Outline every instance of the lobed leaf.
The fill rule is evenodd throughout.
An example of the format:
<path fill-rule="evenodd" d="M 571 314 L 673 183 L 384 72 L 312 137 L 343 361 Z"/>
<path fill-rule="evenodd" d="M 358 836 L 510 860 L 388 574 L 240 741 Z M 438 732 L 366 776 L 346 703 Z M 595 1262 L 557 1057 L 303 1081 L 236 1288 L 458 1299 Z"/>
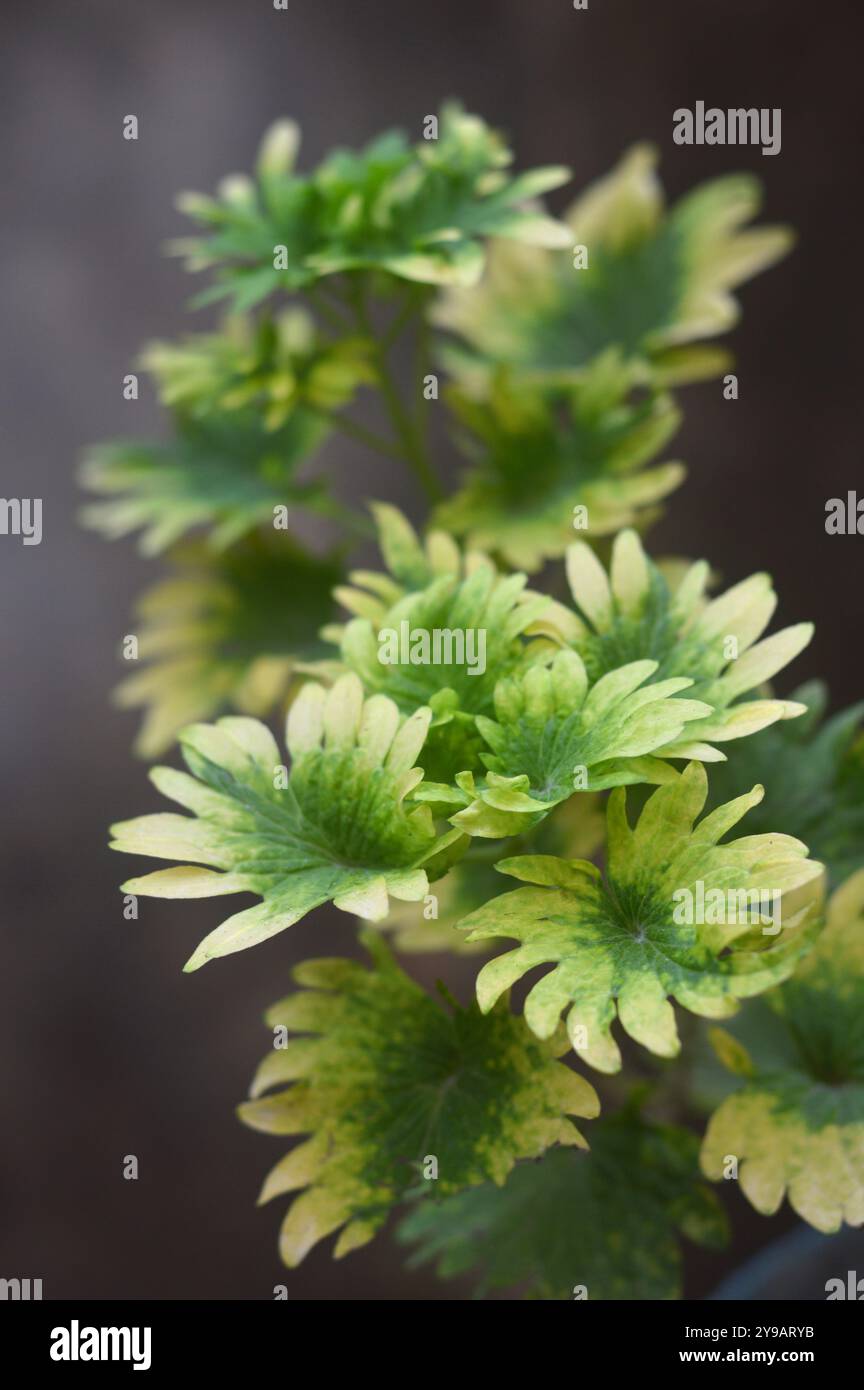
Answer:
<path fill-rule="evenodd" d="M 537 660 L 526 669 L 498 682 L 495 689 L 496 721 L 478 715 L 477 727 L 491 752 L 480 754 L 488 773 L 482 781 L 467 773 L 456 778 L 465 806 L 450 819 L 468 834 L 497 838 L 531 828 L 554 807 L 579 792 L 593 792 L 640 781 L 661 782 L 675 776 L 670 768 L 648 755 L 682 736 L 688 721 L 700 720 L 710 709 L 701 702 L 672 698 L 690 683 L 685 680 L 652 681 L 657 666 L 651 661 L 636 662 L 611 672 L 590 687 L 584 664 L 574 651 L 560 651 L 547 661 Z"/>
<path fill-rule="evenodd" d="M 333 275 L 374 270 L 411 282 L 436 285 L 475 283 L 484 269 L 484 237 L 500 237 L 536 245 L 567 245 L 570 235 L 564 226 L 543 214 L 536 205 L 538 195 L 567 181 L 569 171 L 555 167 L 513 177 L 506 171 L 512 157 L 502 139 L 478 118 L 449 103 L 441 113 L 437 139 L 410 145 L 399 131 L 381 135 L 359 152 L 335 149 L 311 175 L 296 174 L 293 164 L 298 142 L 296 128 L 283 122 L 266 136 L 254 179 L 227 179 L 215 199 L 186 194 L 180 208 L 201 225 L 203 234 L 174 244 L 192 271 L 216 269 L 214 286 L 201 300 L 229 297 L 238 311 L 246 310 L 276 291 L 297 292 Z"/>
<path fill-rule="evenodd" d="M 829 904 L 827 924 L 812 950 L 790 978 L 764 999 L 767 1027 L 751 1055 L 741 1043 L 717 1030 L 715 1045 L 721 1061 L 737 1076 L 738 1088 L 711 1117 L 702 1148 L 702 1170 L 714 1181 L 726 1176 L 729 1157 L 737 1159 L 740 1189 L 759 1213 L 772 1215 L 787 1196 L 794 1211 L 817 1230 L 832 1233 L 844 1223 L 864 1225 L 864 871 L 858 871 L 835 892 Z"/>
<path fill-rule="evenodd" d="M 581 382 L 552 387 L 514 377 L 513 371 L 501 369 L 492 377 L 485 395 L 478 397 L 463 388 L 451 388 L 447 398 L 462 424 L 461 444 L 471 463 L 458 491 L 435 510 L 436 521 L 457 535 L 466 537 L 468 546 L 502 555 L 510 564 L 533 573 L 548 559 L 563 555 L 576 529 L 599 539 L 627 525 L 646 525 L 657 513 L 657 504 L 682 482 L 685 470 L 679 462 L 651 463 L 679 427 L 680 415 L 669 396 L 657 391 L 633 398 L 634 377 L 614 351 L 600 357 Z"/>
<path fill-rule="evenodd" d="M 334 1253 L 337 1258 L 371 1239 L 398 1202 L 435 1166 L 435 1189 L 444 1196 L 481 1181 L 504 1182 L 517 1159 L 535 1156 L 554 1144 L 585 1145 L 570 1116 L 593 1118 L 600 1108 L 592 1086 L 556 1059 L 561 1045 L 537 1043 L 520 1020 L 503 1008 L 483 1017 L 476 1008 L 436 1002 L 398 968 L 381 940 L 365 937 L 375 964 L 371 971 L 347 960 L 306 961 L 293 972 L 302 989 L 275 1005 L 266 1016 L 268 1024 L 302 1034 L 267 1056 L 251 1089 L 254 1098 L 238 1110 L 245 1124 L 272 1134 L 311 1136 L 282 1159 L 265 1181 L 260 1201 L 303 1189 L 290 1206 L 280 1232 L 280 1254 L 287 1265 L 297 1266 L 317 1241 L 340 1229 Z"/>
<path fill-rule="evenodd" d="M 551 1036 L 565 1010 L 567 1030 L 577 1054 L 600 1071 L 617 1072 L 622 1059 L 610 1027 L 617 1017 L 626 1034 L 659 1056 L 672 1057 L 681 1049 L 671 998 L 693 1013 L 717 1019 L 733 1014 L 739 1002 L 789 977 L 821 925 L 815 904 L 822 867 L 806 858 L 806 846 L 783 835 L 752 836 L 721 843 L 722 838 L 760 797 L 761 787 L 696 822 L 706 800 L 707 780 L 701 764 L 695 762 L 650 797 L 635 828 L 627 822 L 625 790 L 614 790 L 608 804 L 608 852 L 605 876 L 590 862 L 529 855 L 500 861 L 498 868 L 530 885 L 498 897 L 460 923 L 471 939 L 512 938 L 519 946 L 485 965 L 476 979 L 480 1008 L 489 1009 L 506 990 L 538 965 L 553 966 L 530 990 L 524 1004 L 525 1019 L 539 1038 Z M 791 917 L 783 902 L 793 904 Z"/>
<path fill-rule="evenodd" d="M 304 686 L 289 712 L 286 739 L 293 760 L 286 780 L 277 744 L 266 726 L 253 719 L 232 717 L 187 728 L 180 740 L 190 775 L 167 768 L 155 768 L 151 777 L 163 793 L 195 813 L 192 817 L 152 815 L 114 825 L 112 848 L 167 859 L 189 859 L 193 863 L 128 880 L 122 891 L 155 897 L 193 897 L 244 891 L 260 896 L 262 903 L 229 917 L 201 943 L 184 968 L 193 971 L 211 959 L 242 950 L 272 937 L 326 902 L 370 920 L 381 920 L 387 915 L 389 895 L 410 901 L 424 898 L 430 877 L 443 872 L 465 843 L 457 830 L 438 836 L 427 806 L 405 810 L 405 796 L 423 777 L 414 763 L 423 746 L 431 712 L 422 709 L 404 721 L 391 701 L 379 696 L 366 701 L 356 676 L 340 677 L 329 692 L 313 682 Z"/>
<path fill-rule="evenodd" d="M 836 886 L 864 865 L 864 739 L 861 732 L 864 703 L 856 704 L 826 720 L 827 692 L 820 682 L 812 682 L 792 692 L 792 701 L 808 711 L 798 719 L 776 723 L 729 749 L 728 761 L 717 767 L 711 780 L 711 801 L 728 799 L 741 793 L 748 778 L 762 781 L 767 789 L 764 801 L 754 810 L 750 821 L 755 831 L 766 831 L 769 825 L 805 841 L 814 856 L 825 863 L 830 882 Z"/>
<path fill-rule="evenodd" d="M 705 560 L 669 577 L 647 557 L 637 533 L 625 529 L 614 540 L 608 575 L 594 551 L 583 541 L 568 549 L 566 563 L 574 607 L 554 604 L 531 629 L 578 652 L 592 682 L 630 662 L 655 661 L 657 681 L 688 680 L 688 697 L 706 705 L 705 717 L 688 724 L 682 739 L 672 739 L 662 756 L 722 761 L 725 756 L 711 745 L 749 736 L 770 724 L 802 714 L 805 707 L 797 702 L 763 698 L 742 699 L 758 690 L 800 653 L 812 638 L 813 624 L 802 622 L 766 638 L 762 636 L 778 603 L 769 576 L 756 573 L 711 601 L 704 596 L 710 572 Z"/>
<path fill-rule="evenodd" d="M 328 647 L 317 635 L 333 611 L 331 592 L 342 572 L 337 556 L 317 557 L 304 551 L 285 532 L 252 533 L 225 552 L 214 553 L 201 543 L 179 547 L 172 555 L 173 571 L 139 599 L 138 657 L 142 665 L 116 688 L 115 701 L 123 707 L 144 707 L 145 713 L 135 750 L 144 757 L 161 756 L 185 725 L 213 717 L 227 707 L 243 714 L 264 717 L 293 694 L 308 671 L 327 670 Z"/>
<path fill-rule="evenodd" d="M 680 1296 L 682 1263 L 678 1235 L 715 1249 L 725 1243 L 727 1232 L 722 1208 L 698 1176 L 698 1140 L 684 1129 L 646 1122 L 630 1108 L 591 1127 L 591 1152 L 554 1150 L 535 1162 L 516 1165 L 503 1187 L 481 1186 L 435 1202 L 431 1196 L 421 1201 L 399 1228 L 399 1241 L 415 1247 L 411 1265 L 435 1261 L 439 1275 L 446 1278 L 477 1270 L 477 1295 L 499 1288 L 518 1288 L 531 1297 L 545 1299 L 631 1300 L 672 1299 Z"/>
<path fill-rule="evenodd" d="M 557 253 L 524 246 L 497 246 L 490 255 L 489 274 L 477 288 L 450 288 L 436 314 L 437 322 L 462 340 L 448 355 L 448 364 L 476 386 L 497 365 L 507 365 L 535 379 L 573 381 L 611 346 L 654 384 L 675 384 L 719 374 L 729 367 L 729 354 L 699 342 L 730 330 L 740 314 L 732 290 L 788 253 L 793 238 L 786 228 L 744 226 L 758 213 L 761 199 L 759 182 L 750 175 L 730 175 L 699 186 L 666 211 L 656 174 L 657 152 L 652 146 L 636 145 L 609 175 L 590 187 L 565 215 L 572 247 L 586 247 L 588 263 L 575 268 L 572 251 Z"/>

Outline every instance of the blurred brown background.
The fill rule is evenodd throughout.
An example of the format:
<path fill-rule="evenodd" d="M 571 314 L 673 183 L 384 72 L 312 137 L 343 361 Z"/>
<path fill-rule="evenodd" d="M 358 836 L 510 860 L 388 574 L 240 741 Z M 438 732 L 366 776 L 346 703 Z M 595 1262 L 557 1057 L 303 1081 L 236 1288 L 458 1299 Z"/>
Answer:
<path fill-rule="evenodd" d="M 462 1297 L 465 1285 L 438 1287 L 427 1273 L 405 1274 L 388 1238 L 336 1265 L 322 1248 L 291 1275 L 276 1260 L 277 1207 L 254 1209 L 259 1181 L 281 1151 L 279 1142 L 243 1129 L 232 1116 L 267 1041 L 260 1014 L 288 985 L 288 967 L 302 956 L 354 949 L 351 919 L 321 912 L 271 943 L 186 978 L 179 969 L 218 908 L 142 901 L 139 921 L 124 922 L 116 884 L 131 868 L 105 848 L 108 823 L 156 807 L 158 799 L 129 750 L 135 719 L 109 706 L 132 598 L 155 573 L 129 543 L 109 545 L 77 528 L 76 461 L 88 441 L 162 428 L 149 385 L 136 404 L 122 401 L 121 381 L 143 341 L 206 325 L 184 312 L 191 281 L 159 252 L 162 240 L 185 230 L 171 203 L 180 188 L 210 189 L 224 173 L 249 166 L 261 129 L 282 113 L 302 122 L 307 166 L 335 143 L 359 143 L 391 123 L 413 130 L 451 94 L 511 133 L 519 164 L 570 163 L 577 186 L 605 171 L 635 138 L 658 141 L 670 195 L 723 171 L 749 167 L 765 179 L 768 217 L 793 223 L 801 238 L 793 257 L 743 290 L 744 325 L 735 332 L 741 399 L 724 403 L 718 383 L 688 388 L 676 453 L 690 464 L 691 477 L 653 538 L 658 549 L 709 555 L 731 582 L 762 566 L 774 574 L 782 598 L 777 620 L 816 619 L 818 638 L 793 669 L 792 681 L 824 673 L 839 704 L 861 696 L 862 538 L 825 536 L 825 499 L 864 485 L 860 436 L 860 152 L 862 143 L 859 5 L 839 0 L 594 0 L 580 13 L 567 0 L 293 1 L 285 14 L 266 0 L 38 0 L 6 0 L 0 101 L 5 149 L 3 255 L 3 495 L 44 498 L 43 545 L 0 537 L 4 714 L 0 735 L 5 790 L 0 987 L 0 1201 L 0 1275 L 43 1278 L 45 1297 L 267 1298 L 281 1281 L 294 1299 Z M 751 149 L 675 147 L 671 112 L 700 98 L 709 105 L 782 107 L 782 153 L 773 159 Z M 754 1246 L 790 1226 L 788 1215 L 760 1222 L 731 1194 L 736 1241 L 723 1259 L 688 1255 L 688 1293 L 701 1297 Z M 413 508 L 411 487 L 339 442 L 324 458 L 350 494 L 383 493 Z M 139 115 L 138 143 L 120 138 L 124 114 Z M 122 1157 L 139 1156 L 140 1181 L 122 1180 Z"/>

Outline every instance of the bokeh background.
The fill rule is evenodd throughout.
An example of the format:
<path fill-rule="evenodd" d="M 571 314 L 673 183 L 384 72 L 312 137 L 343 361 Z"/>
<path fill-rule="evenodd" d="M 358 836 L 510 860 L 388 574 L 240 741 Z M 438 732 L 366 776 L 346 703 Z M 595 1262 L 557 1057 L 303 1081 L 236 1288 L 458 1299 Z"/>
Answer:
<path fill-rule="evenodd" d="M 263 127 L 283 113 L 303 123 L 305 161 L 314 162 L 334 143 L 360 143 L 392 123 L 413 130 L 451 94 L 511 134 L 520 164 L 569 163 L 577 186 L 604 172 L 635 138 L 657 141 L 670 194 L 721 172 L 749 167 L 765 179 L 767 217 L 793 223 L 801 238 L 794 256 L 743 290 L 744 321 L 734 334 L 741 399 L 724 403 L 718 383 L 687 388 L 677 452 L 692 472 L 654 536 L 658 550 L 709 555 L 730 583 L 763 566 L 774 574 L 781 597 L 778 622 L 814 618 L 818 637 L 793 670 L 791 681 L 826 674 L 837 706 L 862 695 L 863 538 L 825 536 L 824 501 L 864 483 L 860 435 L 860 152 L 862 143 L 859 6 L 852 0 L 594 0 L 580 13 L 566 0 L 318 0 L 275 12 L 270 0 L 4 0 L 2 57 L 4 362 L 0 376 L 4 495 L 44 498 L 44 543 L 34 548 L 0 537 L 4 711 L 0 731 L 5 809 L 0 984 L 0 1275 L 43 1278 L 45 1297 L 266 1298 L 284 1281 L 292 1298 L 413 1299 L 464 1296 L 466 1285 L 438 1286 L 427 1272 L 406 1273 L 388 1237 L 335 1265 L 322 1247 L 296 1274 L 282 1271 L 275 1252 L 279 1210 L 252 1206 L 262 1177 L 281 1152 L 278 1141 L 242 1129 L 232 1114 L 268 1041 L 260 1014 L 288 985 L 288 967 L 301 956 L 355 950 L 351 920 L 324 911 L 269 944 L 188 977 L 179 968 L 214 918 L 213 904 L 142 903 L 138 922 L 124 922 L 117 885 L 128 867 L 106 849 L 108 823 L 157 807 L 143 767 L 129 753 L 135 718 L 109 705 L 132 598 L 157 572 L 127 543 L 110 545 L 78 528 L 77 460 L 89 441 L 163 429 L 149 385 L 135 404 L 122 400 L 121 382 L 142 342 L 198 327 L 185 310 L 191 283 L 159 247 L 184 227 L 172 204 L 177 189 L 210 189 L 224 173 L 248 167 Z M 746 148 L 678 148 L 671 142 L 672 110 L 702 98 L 708 105 L 782 107 L 782 153 L 773 159 Z M 788 1212 L 762 1222 L 729 1192 L 735 1236 L 727 1256 L 687 1255 L 687 1294 L 704 1297 L 754 1249 L 793 1225 Z M 322 456 L 349 496 L 387 495 L 418 513 L 411 485 L 340 441 Z M 124 114 L 139 115 L 138 143 L 120 138 Z M 140 1180 L 122 1180 L 123 1155 L 138 1155 Z"/>

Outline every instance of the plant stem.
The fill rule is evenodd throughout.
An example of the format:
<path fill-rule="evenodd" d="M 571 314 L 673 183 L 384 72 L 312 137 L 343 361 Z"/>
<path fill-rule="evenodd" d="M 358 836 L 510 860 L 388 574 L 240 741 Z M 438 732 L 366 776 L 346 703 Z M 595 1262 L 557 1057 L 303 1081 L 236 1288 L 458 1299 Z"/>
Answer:
<path fill-rule="evenodd" d="M 339 523 L 346 531 L 363 539 L 375 538 L 375 527 L 367 516 L 358 514 L 353 510 L 332 497 L 321 499 L 317 509 L 319 514 Z"/>
<path fill-rule="evenodd" d="M 421 299 L 421 304 L 417 330 L 418 335 L 415 413 L 416 430 L 425 441 L 426 433 L 426 399 L 424 395 L 424 385 L 431 358 L 431 347 L 429 325 L 424 313 L 424 303 Z"/>
<path fill-rule="evenodd" d="M 402 451 L 401 455 L 413 470 L 429 501 L 436 502 L 443 496 L 442 489 L 431 465 L 422 433 L 403 403 L 397 386 L 391 374 L 387 360 L 387 339 L 377 340 L 368 312 L 362 283 L 352 282 L 349 288 L 350 300 L 359 329 L 373 343 L 375 363 L 382 397 Z M 404 316 L 406 322 L 409 315 L 404 312 L 398 315 L 390 331 Z M 405 309 L 413 308 L 413 296 L 409 296 Z"/>
<path fill-rule="evenodd" d="M 398 445 L 382 438 L 345 414 L 340 414 L 319 410 L 317 413 L 331 425 L 374 452 L 380 453 L 388 457 L 401 461 L 403 456 Z"/>
<path fill-rule="evenodd" d="M 396 312 L 381 339 L 381 345 L 384 351 L 388 351 L 400 336 L 407 324 L 418 308 L 418 303 L 422 304 L 422 296 L 418 299 L 416 292 L 409 289 L 403 296 L 402 307 Z"/>
<path fill-rule="evenodd" d="M 307 292 L 310 300 L 330 329 L 342 336 L 348 326 L 342 315 L 332 303 L 328 302 L 322 291 L 314 286 L 309 288 Z"/>
<path fill-rule="evenodd" d="M 412 419 L 404 406 L 382 355 L 378 360 L 379 382 L 384 400 L 403 450 L 405 458 L 414 471 L 428 499 L 432 502 L 439 501 L 443 494 L 442 490 L 429 461 L 423 439 L 419 437 Z"/>

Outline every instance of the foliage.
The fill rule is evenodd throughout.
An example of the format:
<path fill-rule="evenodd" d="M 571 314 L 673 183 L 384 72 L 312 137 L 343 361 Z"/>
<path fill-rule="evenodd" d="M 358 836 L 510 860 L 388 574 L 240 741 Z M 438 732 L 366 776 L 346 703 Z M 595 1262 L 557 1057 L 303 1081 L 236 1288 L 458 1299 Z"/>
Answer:
<path fill-rule="evenodd" d="M 400 1240 L 417 1246 L 412 1264 L 435 1260 L 440 1277 L 447 1278 L 480 1268 L 477 1293 L 520 1286 L 531 1297 L 549 1299 L 668 1299 L 680 1296 L 681 1264 L 678 1233 L 697 1243 L 717 1249 L 726 1242 L 726 1225 L 722 1209 L 698 1176 L 698 1140 L 684 1128 L 648 1123 L 631 1107 L 591 1127 L 591 1153 L 557 1149 L 535 1162 L 516 1165 L 502 1188 L 484 1184 L 436 1202 L 427 1196 L 400 1227 Z"/>
<path fill-rule="evenodd" d="M 277 508 L 326 508 L 326 494 L 321 485 L 297 480 L 296 468 L 321 440 L 326 429 L 316 417 L 295 411 L 277 430 L 268 428 L 259 412 L 253 410 L 214 412 L 204 420 L 178 413 L 175 438 L 167 443 L 118 442 L 92 449 L 82 472 L 83 483 L 102 497 L 82 510 L 82 521 L 113 540 L 141 530 L 140 549 L 146 555 L 158 554 L 194 528 L 209 527 L 214 548 L 221 549 L 260 526 L 271 525 Z"/>
<path fill-rule="evenodd" d="M 227 919 L 202 942 L 184 968 L 194 970 L 210 959 L 251 947 L 282 931 L 325 902 L 374 921 L 386 915 L 389 894 L 401 899 L 421 900 L 429 888 L 427 870 L 462 838 L 456 829 L 437 836 L 428 807 L 405 810 L 405 796 L 423 776 L 414 764 L 426 737 L 431 712 L 422 709 L 403 720 L 392 701 L 380 696 L 364 701 L 361 683 L 351 675 L 340 678 L 328 693 L 318 683 L 308 683 L 290 708 L 285 738 L 292 758 L 290 777 L 284 775 L 277 744 L 266 726 L 254 719 L 231 717 L 186 728 L 180 739 L 190 775 L 167 768 L 154 769 L 152 778 L 161 792 L 194 813 L 191 818 L 163 812 L 114 825 L 112 848 L 136 854 L 193 861 L 128 881 L 125 892 L 155 897 L 190 898 L 252 892 L 264 901 Z"/>
<path fill-rule="evenodd" d="M 214 197 L 183 197 L 198 234 L 173 247 L 210 280 L 198 302 L 227 300 L 228 316 L 207 331 L 149 345 L 140 358 L 169 420 L 164 437 L 100 445 L 85 460 L 86 522 L 109 537 L 132 535 L 168 568 L 137 609 L 138 668 L 121 683 L 118 702 L 145 709 L 138 750 L 151 758 L 178 740 L 187 769 L 154 768 L 155 786 L 190 814 L 152 814 L 114 826 L 114 847 L 171 864 L 124 884 L 124 892 L 170 898 L 252 893 L 259 901 L 228 917 L 200 943 L 185 968 L 262 943 L 327 903 L 365 922 L 372 965 L 311 959 L 294 970 L 299 988 L 267 1015 L 275 1040 L 240 1115 L 263 1131 L 303 1137 L 267 1178 L 261 1199 L 294 1191 L 280 1244 L 289 1265 L 333 1231 L 338 1255 L 369 1241 L 396 1206 L 412 1203 L 402 1235 L 445 1276 L 479 1267 L 480 1291 L 519 1285 L 533 1297 L 674 1297 L 680 1286 L 679 1234 L 716 1246 L 723 1223 L 696 1171 L 693 1078 L 671 1062 L 681 1050 L 675 1008 L 715 1021 L 743 1014 L 740 1037 L 713 1031 L 738 1086 L 712 1118 L 701 1154 L 705 1174 L 716 1179 L 729 1152 L 741 1156 L 741 1188 L 759 1210 L 774 1211 L 784 1196 L 820 1230 L 861 1221 L 860 947 L 863 857 L 861 705 L 825 721 L 822 688 L 811 684 L 784 700 L 769 685 L 810 642 L 808 622 L 766 636 L 778 596 L 760 572 L 711 597 L 709 564 L 652 559 L 649 529 L 685 473 L 665 452 L 682 418 L 677 386 L 725 372 L 732 357 L 713 341 L 738 319 L 735 289 L 790 248 L 785 229 L 751 226 L 761 195 L 750 175 L 719 178 L 665 208 L 651 148 L 638 146 L 556 220 L 540 200 L 568 178 L 559 166 L 517 173 L 503 136 L 452 104 L 412 142 L 395 132 L 296 172 L 297 129 L 281 121 L 266 135 L 253 175 L 224 180 Z M 428 526 L 417 526 L 388 501 L 342 501 L 329 446 L 339 435 L 355 473 L 371 452 L 410 471 L 429 505 Z M 605 1081 L 603 1118 L 582 1139 L 570 1117 L 595 1118 L 600 1104 L 566 1046 L 599 1072 L 616 1073 L 628 1057 L 655 1075 L 657 1124 Z M 395 964 L 388 942 L 420 966 L 425 952 L 477 982 L 470 1007 L 428 994 Z M 450 488 L 432 446 L 448 432 L 463 464 Z M 287 707 L 288 761 L 263 720 Z M 836 892 L 823 930 L 823 859 Z M 376 532 L 381 566 L 358 548 Z"/>
<path fill-rule="evenodd" d="M 744 745 L 732 745 L 728 762 L 718 766 L 711 782 L 712 801 L 739 795 L 749 777 L 766 783 L 766 799 L 753 813 L 750 823 L 755 831 L 776 828 L 806 841 L 813 856 L 824 863 L 832 884 L 838 885 L 864 865 L 864 739 L 861 732 L 864 703 L 859 703 L 825 720 L 829 692 L 820 682 L 812 682 L 793 692 L 792 700 L 808 710 L 800 719 L 776 724 L 755 735 Z"/>
<path fill-rule="evenodd" d="M 555 1059 L 567 1042 L 540 1045 L 505 1007 L 486 1017 L 449 999 L 438 1003 L 399 969 L 381 941 L 364 938 L 376 964 L 370 971 L 349 960 L 311 960 L 294 969 L 295 979 L 304 987 L 273 1006 L 266 1015 L 269 1026 L 301 1034 L 266 1056 L 252 1085 L 253 1100 L 241 1107 L 241 1118 L 255 1128 L 281 1135 L 311 1134 L 311 1138 L 291 1151 L 267 1177 L 260 1201 L 305 1187 L 290 1208 L 281 1230 L 280 1251 L 287 1265 L 297 1265 L 315 1242 L 342 1226 L 335 1252 L 338 1256 L 370 1240 L 393 1207 L 424 1175 L 424 1166 L 434 1158 L 436 1189 L 443 1195 L 485 1180 L 503 1184 L 516 1159 L 536 1156 L 552 1144 L 585 1145 L 570 1116 L 593 1117 L 599 1108 L 592 1086 Z M 257 1098 L 278 1086 L 286 1087 L 273 1096 Z"/>
<path fill-rule="evenodd" d="M 569 172 L 559 167 L 538 169 L 511 179 L 506 171 L 512 157 L 502 139 L 479 119 L 451 103 L 441 114 L 439 138 L 411 146 L 400 132 L 390 132 L 373 140 L 363 151 L 334 150 L 310 176 L 297 175 L 293 167 L 300 136 L 292 122 L 281 122 L 271 129 L 261 146 L 254 181 L 240 176 L 225 181 L 215 199 L 185 194 L 180 208 L 204 228 L 205 235 L 178 244 L 193 270 L 217 267 L 217 283 L 209 297 L 231 297 L 237 309 L 247 309 L 274 292 L 303 290 L 336 273 L 374 269 L 411 281 L 435 284 L 472 284 L 481 274 L 485 258 L 481 238 L 490 236 L 549 246 L 568 245 L 568 229 L 524 204 L 567 180 Z M 275 265 L 274 249 L 285 247 L 285 266 Z"/>
<path fill-rule="evenodd" d="M 677 461 L 648 465 L 676 432 L 681 418 L 668 393 L 658 392 L 633 398 L 634 379 L 613 353 L 602 356 L 580 382 L 549 386 L 521 381 L 505 368 L 493 375 L 487 393 L 477 400 L 464 388 L 453 388 L 448 399 L 462 428 L 463 447 L 471 462 L 461 488 L 436 509 L 436 522 L 458 535 L 467 536 L 470 546 L 500 553 L 508 563 L 532 572 L 565 552 L 582 509 L 590 521 L 591 536 L 604 537 L 624 526 L 651 520 L 651 509 L 682 482 L 685 468 Z"/>
<path fill-rule="evenodd" d="M 163 754 L 186 724 L 209 719 L 227 705 L 240 713 L 266 717 L 309 670 L 321 672 L 330 651 L 318 633 L 335 608 L 332 592 L 342 572 L 337 556 L 318 558 L 286 538 L 255 532 L 226 552 L 214 553 L 199 542 L 175 549 L 171 574 L 147 591 L 138 603 L 138 658 L 144 665 L 119 685 L 114 697 L 122 707 L 145 706 L 145 716 L 135 748 L 144 757 Z"/>
<path fill-rule="evenodd" d="M 375 378 L 370 364 L 371 344 L 363 338 L 347 338 L 331 342 L 319 335 L 312 317 L 296 307 L 275 317 L 263 317 L 258 324 L 243 314 L 226 320 L 218 333 L 192 335 L 179 344 L 153 342 L 142 355 L 142 365 L 153 375 L 163 404 L 206 418 L 213 413 L 253 408 L 263 416 L 266 429 L 278 430 L 297 409 L 323 412 L 349 404 L 362 384 L 371 384 Z"/>
<path fill-rule="evenodd" d="M 740 1088 L 722 1104 L 709 1123 L 702 1150 L 702 1169 L 712 1179 L 722 1178 L 729 1154 L 737 1159 L 741 1190 L 759 1213 L 774 1214 L 787 1194 L 794 1211 L 822 1232 L 837 1231 L 844 1220 L 855 1226 L 864 1223 L 864 871 L 859 871 L 834 894 L 829 907 L 827 926 L 793 978 L 761 1000 L 774 1021 L 754 1054 L 720 1029 L 713 1037 L 720 1060 L 740 1080 Z"/>
<path fill-rule="evenodd" d="M 478 715 L 477 728 L 491 751 L 480 756 L 488 771 L 479 783 L 469 771 L 456 777 L 459 794 L 431 786 L 424 794 L 467 803 L 451 820 L 468 834 L 497 838 L 520 832 L 538 823 L 550 809 L 582 790 L 593 792 L 640 781 L 663 781 L 674 775 L 661 761 L 645 756 L 678 740 L 687 722 L 705 716 L 709 707 L 698 702 L 672 698 L 689 683 L 685 680 L 653 681 L 657 666 L 652 662 L 635 662 L 609 673 L 590 687 L 584 666 L 575 652 L 558 652 L 549 663 L 536 662 L 525 671 L 499 680 L 494 691 L 497 722 Z"/>
<path fill-rule="evenodd" d="M 706 799 L 707 779 L 701 764 L 691 763 L 675 781 L 654 791 L 633 830 L 628 823 L 624 790 L 615 791 L 608 802 L 607 865 L 605 877 L 593 863 L 532 854 L 500 861 L 498 869 L 532 886 L 503 895 L 468 916 L 461 924 L 473 940 L 508 936 L 521 944 L 483 967 L 476 982 L 480 1007 L 489 1010 L 509 987 L 538 965 L 555 965 L 531 988 L 524 1006 L 526 1021 L 539 1038 L 552 1035 L 565 1008 L 567 1030 L 576 1053 L 601 1071 L 614 1072 L 621 1068 L 621 1053 L 610 1031 L 616 1015 L 626 1033 L 659 1056 L 674 1057 L 681 1047 L 670 997 L 692 1012 L 716 1019 L 734 1013 L 739 1002 L 790 976 L 819 923 L 806 902 L 784 926 L 781 935 L 765 937 L 762 892 L 783 893 L 803 887 L 817 877 L 822 867 L 806 859 L 806 847 L 790 837 L 769 834 L 720 843 L 762 793 L 761 787 L 696 822 Z M 714 890 L 747 895 L 739 910 L 688 916 L 678 908 L 697 903 L 700 883 L 705 897 Z"/>
<path fill-rule="evenodd" d="M 524 247 L 495 248 L 485 282 L 471 291 L 453 290 L 444 300 L 436 320 L 464 340 L 467 366 L 476 372 L 485 364 L 507 364 L 531 376 L 568 381 L 578 377 L 610 346 L 639 367 L 644 379 L 680 383 L 723 371 L 728 359 L 716 350 L 692 346 L 701 340 L 728 331 L 739 315 L 731 290 L 787 253 L 792 239 L 786 228 L 743 228 L 760 208 L 759 182 L 749 175 L 728 176 L 700 186 L 667 211 L 656 172 L 657 152 L 651 146 L 637 144 L 611 173 L 590 187 L 564 215 L 574 244 L 587 248 L 588 264 L 574 274 L 571 259 Z"/>
<path fill-rule="evenodd" d="M 695 756 L 714 761 L 719 755 L 709 746 L 700 746 L 700 740 L 726 741 L 748 735 L 778 720 L 800 715 L 806 707 L 793 701 L 740 699 L 772 678 L 807 645 L 813 634 L 812 624 L 800 623 L 759 641 L 778 602 L 768 575 L 755 574 L 709 602 L 704 593 L 710 573 L 707 561 L 699 561 L 671 580 L 646 555 L 638 535 L 630 529 L 620 532 L 613 544 L 609 576 L 589 545 L 579 541 L 567 550 L 567 572 L 574 603 L 572 611 L 559 604 L 542 615 L 542 629 L 579 652 L 592 681 L 639 659 L 657 662 L 657 678 L 686 678 L 693 683 L 688 694 L 710 706 L 702 720 L 688 727 L 683 744 L 666 748 L 667 756 Z"/>

